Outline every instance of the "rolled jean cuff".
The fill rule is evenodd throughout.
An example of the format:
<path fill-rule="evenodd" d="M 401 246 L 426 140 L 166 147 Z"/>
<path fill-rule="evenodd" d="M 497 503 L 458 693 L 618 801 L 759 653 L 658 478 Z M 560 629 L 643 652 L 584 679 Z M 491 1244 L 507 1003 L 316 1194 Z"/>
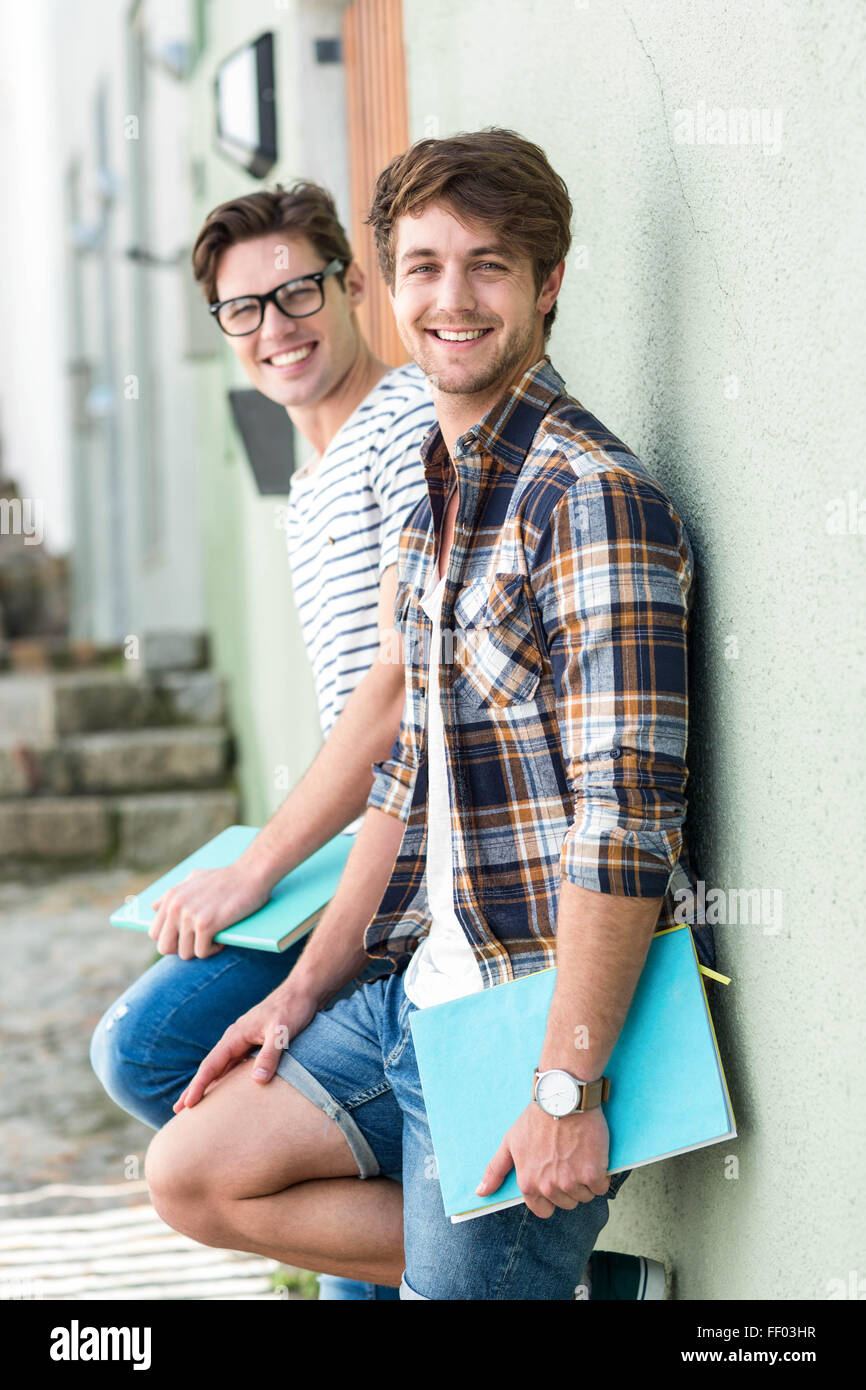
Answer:
<path fill-rule="evenodd" d="M 276 1073 L 307 1098 L 340 1128 L 351 1150 L 359 1169 L 359 1177 L 364 1178 L 379 1176 L 380 1167 L 371 1147 L 349 1112 L 340 1105 L 311 1073 L 287 1051 L 282 1054 Z"/>
<path fill-rule="evenodd" d="M 415 1291 L 407 1282 L 404 1273 L 399 1287 L 399 1296 L 401 1300 L 411 1300 L 432 1301 L 425 1296 Z"/>

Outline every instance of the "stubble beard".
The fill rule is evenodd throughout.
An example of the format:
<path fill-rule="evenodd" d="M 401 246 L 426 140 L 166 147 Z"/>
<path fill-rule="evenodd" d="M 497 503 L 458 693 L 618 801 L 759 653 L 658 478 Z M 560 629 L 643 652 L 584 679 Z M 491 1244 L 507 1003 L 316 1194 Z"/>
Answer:
<path fill-rule="evenodd" d="M 469 396 L 488 391 L 502 381 L 503 383 L 511 377 L 515 369 L 527 356 L 532 345 L 535 331 L 534 324 L 530 323 L 524 328 L 516 328 L 502 345 L 493 360 L 478 368 L 474 374 L 467 376 L 457 362 L 454 376 L 433 368 L 428 369 L 422 353 L 415 360 L 427 378 L 432 389 L 448 394 Z M 410 344 L 404 341 L 404 345 L 412 356 Z"/>

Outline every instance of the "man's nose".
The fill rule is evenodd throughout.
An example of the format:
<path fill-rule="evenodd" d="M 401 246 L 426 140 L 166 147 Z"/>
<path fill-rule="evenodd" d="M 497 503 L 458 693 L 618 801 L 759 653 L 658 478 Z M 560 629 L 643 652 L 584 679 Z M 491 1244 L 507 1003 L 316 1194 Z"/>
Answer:
<path fill-rule="evenodd" d="M 442 316 L 476 310 L 476 299 L 466 274 L 462 267 L 444 267 L 439 277 L 437 287 L 437 302 L 439 311 Z"/>
<path fill-rule="evenodd" d="M 260 337 L 266 341 L 270 340 L 279 341 L 297 331 L 298 321 L 280 311 L 274 302 L 270 301 L 264 305 L 264 314 L 260 330 Z"/>

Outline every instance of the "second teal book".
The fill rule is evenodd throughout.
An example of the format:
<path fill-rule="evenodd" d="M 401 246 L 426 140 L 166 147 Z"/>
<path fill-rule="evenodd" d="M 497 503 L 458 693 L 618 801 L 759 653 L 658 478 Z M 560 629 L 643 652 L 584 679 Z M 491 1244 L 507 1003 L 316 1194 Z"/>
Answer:
<path fill-rule="evenodd" d="M 311 930 L 335 891 L 355 838 L 353 834 L 341 833 L 321 847 L 276 884 L 270 898 L 257 912 L 221 931 L 214 937 L 215 943 L 276 952 L 284 950 Z M 111 915 L 110 920 L 114 926 L 142 931 L 148 930 L 156 915 L 150 904 L 196 869 L 210 869 L 228 866 L 239 858 L 260 831 L 256 827 L 230 826 L 128 901 Z"/>

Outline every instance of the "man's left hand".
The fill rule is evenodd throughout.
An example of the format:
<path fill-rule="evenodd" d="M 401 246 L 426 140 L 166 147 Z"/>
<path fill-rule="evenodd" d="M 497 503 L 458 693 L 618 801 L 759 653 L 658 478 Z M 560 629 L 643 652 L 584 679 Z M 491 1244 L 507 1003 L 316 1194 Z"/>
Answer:
<path fill-rule="evenodd" d="M 537 1216 L 547 1219 L 557 1207 L 570 1210 L 607 1192 L 611 1181 L 608 1174 L 609 1132 L 601 1107 L 557 1119 L 546 1114 L 535 1102 L 531 1102 L 505 1136 L 499 1149 L 487 1167 L 482 1181 L 476 1191 L 479 1195 L 489 1195 L 499 1188 L 513 1166 L 527 1207 Z"/>

